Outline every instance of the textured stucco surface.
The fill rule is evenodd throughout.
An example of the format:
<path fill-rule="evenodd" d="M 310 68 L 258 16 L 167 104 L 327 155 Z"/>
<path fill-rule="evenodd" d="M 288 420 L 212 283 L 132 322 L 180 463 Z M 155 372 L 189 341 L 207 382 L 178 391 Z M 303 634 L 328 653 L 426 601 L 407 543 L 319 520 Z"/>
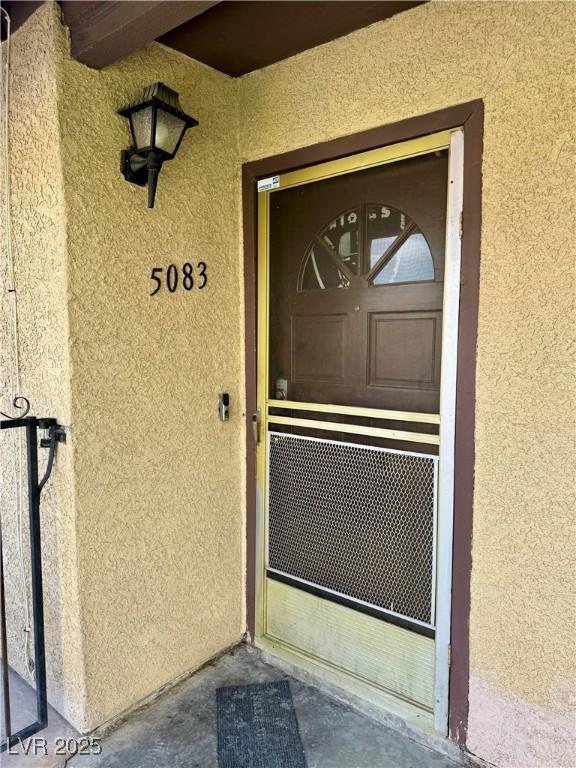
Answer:
<path fill-rule="evenodd" d="M 55 416 L 61 424 L 70 424 L 70 360 L 68 349 L 66 235 L 59 127 L 56 109 L 57 22 L 54 14 L 37 14 L 12 37 L 11 62 L 10 122 L 12 211 L 16 285 L 18 291 L 22 393 L 31 400 L 33 415 Z M 84 687 L 76 559 L 75 506 L 73 467 L 74 440 L 68 435 L 68 444 L 58 449 L 53 475 L 42 496 L 42 525 L 48 685 L 50 700 L 68 720 L 79 721 L 84 710 Z M 17 548 L 15 466 L 17 443 L 12 432 L 2 432 L 0 442 L 0 506 L 5 544 L 10 663 L 28 679 L 23 652 L 24 610 Z M 5 225 L 2 214 L 0 239 L 1 259 L 0 356 L 0 410 L 10 410 L 10 300 L 8 292 Z M 24 498 L 25 562 L 28 567 L 27 510 Z M 41 472 L 48 452 L 40 450 Z"/>
<path fill-rule="evenodd" d="M 483 180 L 483 216 L 477 382 L 475 503 L 474 507 L 469 746 L 472 751 L 507 768 L 556 768 L 576 765 L 575 722 L 568 695 L 575 682 L 573 529 L 574 429 L 574 369 L 569 356 L 573 333 L 574 245 L 574 71 L 576 4 L 549 2 L 434 2 L 242 78 L 240 93 L 242 161 L 252 160 L 478 98 L 485 100 Z"/>
<path fill-rule="evenodd" d="M 68 241 L 70 352 L 73 370 L 72 417 L 77 448 L 75 466 L 78 563 L 87 697 L 86 726 L 94 726 L 238 640 L 243 632 L 243 429 L 241 277 L 238 250 L 238 190 L 236 84 L 228 78 L 159 45 L 149 46 L 98 73 L 62 56 L 59 77 L 59 104 Z M 201 123 L 184 138 L 178 157 L 161 171 L 155 210 L 146 209 L 145 190 L 125 182 L 119 173 L 119 151 L 129 144 L 127 123 L 115 110 L 139 96 L 143 86 L 160 79 L 179 92 L 182 105 Z M 166 292 L 151 298 L 151 268 L 201 260 L 207 263 L 208 282 L 204 290 Z M 217 401 L 219 391 L 231 393 L 231 420 L 224 425 L 218 420 Z"/>
<path fill-rule="evenodd" d="M 27 371 L 39 364 L 26 389 L 40 407 L 73 427 L 73 444 L 62 448 L 56 474 L 61 496 L 50 505 L 56 529 L 47 533 L 60 548 L 46 553 L 48 579 L 58 580 L 69 565 L 77 583 L 61 586 L 71 604 L 79 596 L 73 623 L 48 640 L 48 656 L 77 651 L 66 671 L 87 697 L 82 707 L 64 712 L 80 730 L 96 726 L 170 680 L 193 668 L 241 637 L 245 623 L 243 603 L 243 375 L 237 136 L 236 84 L 228 78 L 159 45 L 148 46 L 99 73 L 71 60 L 56 5 L 44 5 L 19 32 L 22 62 L 14 60 L 14 110 L 27 110 L 23 124 L 14 120 L 13 163 L 15 177 L 27 175 L 14 196 L 18 249 L 29 258 L 21 280 L 27 291 L 22 308 L 23 361 Z M 119 173 L 119 152 L 130 144 L 127 123 L 115 110 L 138 97 L 143 87 L 161 79 L 179 92 L 183 107 L 201 122 L 186 136 L 176 160 L 162 169 L 155 210 L 146 209 L 146 190 L 126 183 Z M 208 282 L 204 290 L 165 292 L 151 299 L 151 267 L 202 260 L 207 263 Z M 218 421 L 217 398 L 220 391 L 231 392 L 231 422 Z M 70 606 L 48 600 L 53 622 L 63 621 Z M 44 299 L 43 310 L 36 306 L 34 290 Z"/>
<path fill-rule="evenodd" d="M 471 632 L 470 750 L 504 768 L 566 768 L 575 764 L 574 725 L 569 693 L 574 681 L 573 528 L 573 368 L 568 358 L 573 319 L 573 153 L 575 4 L 554 2 L 434 2 L 235 81 L 155 44 L 98 73 L 71 61 L 53 9 L 42 8 L 20 32 L 20 108 L 31 114 L 24 126 L 15 126 L 14 159 L 22 203 L 15 216 L 20 245 L 35 255 L 35 271 L 21 264 L 24 285 L 35 286 L 45 304 L 31 297 L 22 310 L 30 393 L 74 429 L 73 442 L 61 452 L 51 499 L 53 548 L 49 568 L 53 594 L 67 597 L 52 609 L 53 679 L 64 676 L 72 723 L 82 728 L 94 726 L 240 637 L 243 626 L 243 452 L 241 415 L 243 362 L 239 169 L 244 162 L 478 98 L 485 99 L 482 250 L 477 384 L 475 492 Z M 127 144 L 127 125 L 114 111 L 157 78 L 179 90 L 184 108 L 200 119 L 175 160 L 162 169 L 155 212 L 145 209 L 145 191 L 124 182 L 118 171 L 118 151 Z M 211 277 L 206 291 L 149 297 L 151 267 L 203 258 Z M 224 426 L 216 418 L 216 396 L 220 389 L 231 391 L 232 421 Z"/>

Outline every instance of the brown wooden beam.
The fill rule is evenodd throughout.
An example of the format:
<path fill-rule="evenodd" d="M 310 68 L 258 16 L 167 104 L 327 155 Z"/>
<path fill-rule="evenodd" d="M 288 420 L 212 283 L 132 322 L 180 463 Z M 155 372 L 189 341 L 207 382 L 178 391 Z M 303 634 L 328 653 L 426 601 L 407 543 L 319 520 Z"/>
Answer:
<path fill-rule="evenodd" d="M 70 28 L 71 42 L 71 51 L 74 58 L 96 69 L 100 69 L 218 4 L 218 2 L 206 0 L 136 0 L 129 2 L 114 0 L 103 1 L 81 0 L 63 0 L 62 5 L 65 23 Z"/>
<path fill-rule="evenodd" d="M 43 0 L 2 0 L 1 5 L 8 13 L 10 17 L 10 25 L 11 33 L 14 33 L 34 12 L 42 4 Z M 1 38 L 4 41 L 6 34 L 5 16 L 2 13 Z"/>

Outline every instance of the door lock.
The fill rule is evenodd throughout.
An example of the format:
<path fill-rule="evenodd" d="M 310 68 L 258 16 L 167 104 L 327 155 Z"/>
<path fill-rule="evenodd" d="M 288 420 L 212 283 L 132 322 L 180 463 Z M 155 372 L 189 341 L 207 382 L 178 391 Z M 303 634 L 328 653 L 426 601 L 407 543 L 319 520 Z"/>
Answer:
<path fill-rule="evenodd" d="M 252 426 L 254 441 L 255 445 L 258 445 L 260 441 L 260 413 L 259 409 L 252 414 Z"/>
<path fill-rule="evenodd" d="M 219 417 L 222 422 L 227 422 L 229 419 L 229 393 L 219 393 L 219 404 L 218 408 L 219 412 Z"/>
<path fill-rule="evenodd" d="M 288 400 L 288 383 L 287 379 L 277 379 L 275 385 L 275 398 L 278 400 Z"/>

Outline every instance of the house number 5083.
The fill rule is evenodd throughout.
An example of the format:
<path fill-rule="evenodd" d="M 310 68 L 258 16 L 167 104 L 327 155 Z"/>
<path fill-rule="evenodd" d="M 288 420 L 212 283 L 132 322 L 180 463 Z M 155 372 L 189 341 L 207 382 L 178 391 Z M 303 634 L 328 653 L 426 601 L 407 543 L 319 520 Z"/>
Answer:
<path fill-rule="evenodd" d="M 150 296 L 156 295 L 161 289 L 164 283 L 166 288 L 170 293 L 174 293 L 179 287 L 187 291 L 189 291 L 196 287 L 201 290 L 207 285 L 208 278 L 207 273 L 207 266 L 205 262 L 199 261 L 195 267 L 189 262 L 184 263 L 181 270 L 175 265 L 171 264 L 165 269 L 162 267 L 153 267 L 151 273 L 151 279 L 155 284 L 154 289 L 151 291 Z"/>

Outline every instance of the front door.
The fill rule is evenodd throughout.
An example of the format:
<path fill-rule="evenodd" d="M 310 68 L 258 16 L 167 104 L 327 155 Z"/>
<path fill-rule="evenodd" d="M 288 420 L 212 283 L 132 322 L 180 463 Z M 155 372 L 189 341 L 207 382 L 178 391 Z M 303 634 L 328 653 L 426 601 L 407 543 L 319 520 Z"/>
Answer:
<path fill-rule="evenodd" d="M 446 256 L 450 235 L 447 212 L 453 203 L 454 159 L 450 157 L 451 134 L 444 133 L 282 176 L 259 194 L 259 412 L 260 418 L 259 473 L 262 555 L 258 615 L 258 643 L 425 728 L 444 730 L 446 671 L 438 669 L 438 559 L 441 549 L 439 539 L 439 472 L 451 468 L 440 455 L 440 435 L 450 434 L 440 416 L 440 404 L 454 393 L 443 391 L 447 356 L 443 351 Z"/>

